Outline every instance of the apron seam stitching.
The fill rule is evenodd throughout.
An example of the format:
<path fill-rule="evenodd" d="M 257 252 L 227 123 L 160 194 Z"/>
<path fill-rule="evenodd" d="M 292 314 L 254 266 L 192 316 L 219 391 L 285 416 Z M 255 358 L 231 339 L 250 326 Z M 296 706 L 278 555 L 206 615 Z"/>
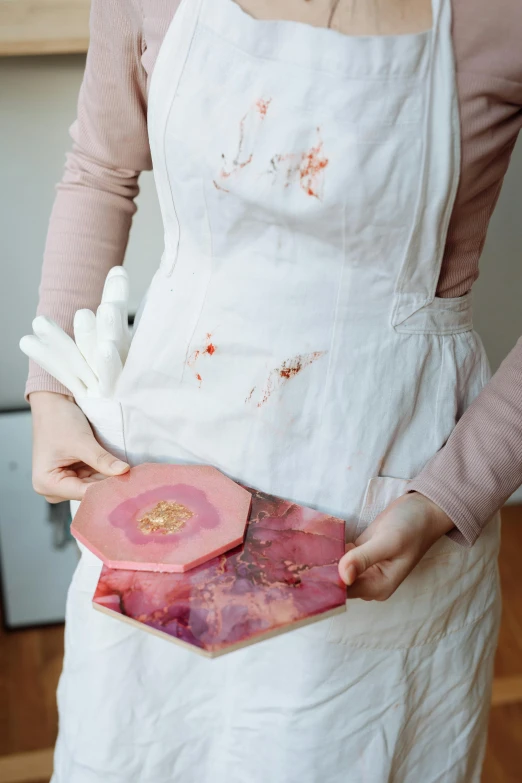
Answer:
<path fill-rule="evenodd" d="M 452 134 L 451 145 L 454 166 L 451 178 L 451 183 L 444 207 L 442 218 L 442 234 L 446 239 L 460 179 L 461 144 L 460 139 L 460 122 L 459 111 L 454 94 L 451 101 L 450 115 L 452 124 L 457 132 Z M 427 105 L 427 114 L 433 111 L 432 107 L 434 68 L 434 51 L 439 52 L 440 44 L 440 19 L 443 13 L 442 4 L 438 1 L 437 14 L 437 20 L 434 20 L 433 35 L 430 40 L 430 67 L 429 74 L 430 84 Z M 441 246 L 440 237 L 438 237 L 435 269 L 430 282 L 429 294 L 425 301 L 416 312 L 434 300 L 443 260 L 445 247 Z M 397 331 L 400 324 L 395 323 L 399 309 L 399 302 L 403 294 L 411 264 L 408 260 L 409 246 L 403 267 L 400 271 L 396 291 L 396 302 L 392 314 L 392 324 Z M 452 82 L 455 90 L 455 64 L 452 56 L 453 69 Z M 452 10 L 451 5 L 448 12 L 450 16 L 449 24 L 451 25 Z M 426 122 L 425 133 L 428 133 L 428 116 Z M 439 333 L 429 331 L 421 333 Z M 440 333 L 455 333 L 446 331 Z M 423 169 L 423 178 L 426 173 Z M 469 329 L 462 329 L 463 332 Z"/>
<path fill-rule="evenodd" d="M 199 326 L 210 288 L 214 270 L 214 255 L 213 236 L 206 192 L 206 185 L 203 176 L 201 182 L 202 195 L 205 207 L 206 219 L 210 245 L 208 257 L 210 267 L 205 286 L 205 291 L 202 298 L 197 317 L 194 320 L 194 325 L 187 343 L 180 380 L 182 384 L 185 375 L 185 371 L 190 354 L 190 349 Z"/>

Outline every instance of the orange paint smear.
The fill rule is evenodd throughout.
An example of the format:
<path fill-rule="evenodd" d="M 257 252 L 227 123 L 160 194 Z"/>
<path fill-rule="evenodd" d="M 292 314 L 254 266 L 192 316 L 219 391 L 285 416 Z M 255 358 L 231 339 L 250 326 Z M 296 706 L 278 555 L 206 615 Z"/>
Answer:
<path fill-rule="evenodd" d="M 188 366 L 194 366 L 192 365 L 196 362 L 200 355 L 200 351 L 199 350 L 195 350 L 191 355 L 187 361 Z"/>
<path fill-rule="evenodd" d="M 207 345 L 202 349 L 196 349 L 191 355 L 187 361 L 188 366 L 193 366 L 200 357 L 200 356 L 205 354 L 211 356 L 215 353 L 217 349 L 215 345 L 211 341 L 212 335 L 209 333 L 207 333 Z M 200 380 L 199 376 L 195 376 L 199 379 Z"/>
<path fill-rule="evenodd" d="M 299 355 L 287 360 L 279 367 L 273 370 L 270 374 L 264 389 L 263 396 L 257 407 L 260 407 L 266 403 L 274 391 L 296 376 L 305 368 L 309 366 L 324 355 L 325 351 L 319 351 L 309 354 Z"/>
<path fill-rule="evenodd" d="M 319 139 L 319 143 L 306 152 L 281 154 L 274 155 L 270 162 L 271 166 L 267 173 L 277 175 L 282 163 L 286 165 L 284 188 L 289 187 L 292 182 L 299 181 L 300 186 L 307 195 L 320 199 L 320 194 L 323 172 L 329 164 L 329 160 L 323 153 L 323 141 Z M 321 129 L 317 128 L 318 134 Z"/>
<path fill-rule="evenodd" d="M 272 97 L 266 100 L 261 98 L 256 101 L 256 107 L 260 115 L 263 119 L 266 117 L 268 109 L 272 100 Z"/>
<path fill-rule="evenodd" d="M 221 179 L 227 179 L 250 164 L 253 159 L 253 153 L 250 153 L 246 159 L 240 160 L 244 156 L 245 132 L 245 124 L 248 117 L 254 110 L 260 116 L 261 120 L 265 120 L 272 98 L 264 99 L 260 98 L 250 108 L 242 118 L 239 125 L 239 139 L 237 151 L 231 164 L 231 167 L 227 169 L 227 163 L 224 153 L 222 156 L 225 162 L 225 164 L 220 172 Z M 226 192 L 230 192 L 223 188 L 219 188 Z M 214 183 L 218 188 L 219 186 L 215 181 Z"/>
<path fill-rule="evenodd" d="M 221 178 L 227 178 L 241 169 L 250 164 L 253 158 L 251 153 L 246 160 L 240 161 L 243 151 L 245 131 L 245 123 L 249 112 L 253 109 L 251 109 L 241 119 L 239 128 L 240 132 L 238 147 L 236 154 L 232 163 L 232 168 L 228 171 L 223 167 L 220 173 Z M 225 158 L 224 154 L 222 158 Z"/>
<path fill-rule="evenodd" d="M 322 171 L 329 165 L 329 159 L 322 155 L 323 142 L 321 140 L 316 146 L 311 148 L 308 152 L 303 154 L 300 170 L 300 180 L 301 186 L 309 196 L 319 198 L 318 187 L 319 185 L 318 180 Z"/>
<path fill-rule="evenodd" d="M 229 171 L 227 171 L 223 168 L 220 173 L 220 176 L 225 179 L 229 177 L 236 172 L 250 164 L 253 158 L 252 153 L 247 160 L 240 163 L 236 160 L 233 161 L 234 167 Z"/>

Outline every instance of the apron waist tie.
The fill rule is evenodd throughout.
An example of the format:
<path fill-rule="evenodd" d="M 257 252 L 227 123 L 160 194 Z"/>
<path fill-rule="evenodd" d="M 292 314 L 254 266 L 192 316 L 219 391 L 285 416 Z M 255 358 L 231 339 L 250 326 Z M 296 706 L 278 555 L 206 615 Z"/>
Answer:
<path fill-rule="evenodd" d="M 406 333 L 443 334 L 454 334 L 473 330 L 471 291 L 462 296 L 451 298 L 436 297 L 432 300 L 418 309 L 394 327 L 396 331 Z"/>

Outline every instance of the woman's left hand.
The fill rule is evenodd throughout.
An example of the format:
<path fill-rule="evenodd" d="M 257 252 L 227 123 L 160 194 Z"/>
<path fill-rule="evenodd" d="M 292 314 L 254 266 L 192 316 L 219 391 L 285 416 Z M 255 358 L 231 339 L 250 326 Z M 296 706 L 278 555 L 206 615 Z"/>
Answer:
<path fill-rule="evenodd" d="M 390 597 L 434 543 L 454 527 L 454 523 L 440 507 L 420 493 L 413 492 L 403 495 L 394 501 L 375 519 L 355 542 L 347 545 L 347 551 L 339 563 L 339 572 L 342 579 L 348 586 L 347 597 L 383 601 Z"/>

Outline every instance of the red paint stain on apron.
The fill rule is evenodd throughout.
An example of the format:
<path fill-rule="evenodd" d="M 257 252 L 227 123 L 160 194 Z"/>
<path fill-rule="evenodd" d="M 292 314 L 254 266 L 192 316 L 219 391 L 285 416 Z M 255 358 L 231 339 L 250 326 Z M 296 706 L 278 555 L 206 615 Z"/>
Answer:
<path fill-rule="evenodd" d="M 253 151 L 248 154 L 245 151 L 245 127 L 247 120 L 251 118 L 253 112 L 263 121 L 267 115 L 268 109 L 272 99 L 264 99 L 260 98 L 250 108 L 242 118 L 239 125 L 239 139 L 237 151 L 230 165 L 227 162 L 226 156 L 222 154 L 224 164 L 219 175 L 222 179 L 226 179 L 247 166 L 253 161 Z"/>
<path fill-rule="evenodd" d="M 301 186 L 309 196 L 319 198 L 319 179 L 322 172 L 329 164 L 328 158 L 324 157 L 322 150 L 324 141 L 320 140 L 318 144 L 310 149 L 309 151 L 303 154 L 300 170 L 300 182 Z"/>
<path fill-rule="evenodd" d="M 264 118 L 266 117 L 268 109 L 272 99 L 265 100 L 260 98 L 256 102 L 256 107 L 261 117 Z"/>
<path fill-rule="evenodd" d="M 284 385 L 290 380 L 295 377 L 305 368 L 309 366 L 324 355 L 325 351 L 318 351 L 310 354 L 300 354 L 290 359 L 284 361 L 281 366 L 271 371 L 263 392 L 263 396 L 260 402 L 256 403 L 258 408 L 266 403 L 274 391 Z"/>
<path fill-rule="evenodd" d="M 250 164 L 253 158 L 253 154 L 250 154 L 248 158 L 245 161 L 241 162 L 236 158 L 233 162 L 233 167 L 228 171 L 223 167 L 220 173 L 221 178 L 227 178 L 231 176 L 241 169 L 245 167 Z"/>
<path fill-rule="evenodd" d="M 208 332 L 206 336 L 207 340 L 207 343 L 205 347 L 198 349 L 194 350 L 188 359 L 187 364 L 192 367 L 201 356 L 205 355 L 212 356 L 217 350 L 215 345 L 211 342 L 212 334 Z M 196 376 L 198 380 L 201 380 L 199 376 Z"/>
<path fill-rule="evenodd" d="M 267 173 L 277 176 L 278 172 L 283 170 L 285 188 L 298 181 L 300 186 L 308 196 L 320 199 L 324 171 L 329 164 L 329 159 L 323 154 L 323 142 L 320 138 L 318 143 L 305 152 L 297 153 L 275 154 L 270 162 L 270 167 Z M 317 128 L 318 134 L 321 129 Z"/>

